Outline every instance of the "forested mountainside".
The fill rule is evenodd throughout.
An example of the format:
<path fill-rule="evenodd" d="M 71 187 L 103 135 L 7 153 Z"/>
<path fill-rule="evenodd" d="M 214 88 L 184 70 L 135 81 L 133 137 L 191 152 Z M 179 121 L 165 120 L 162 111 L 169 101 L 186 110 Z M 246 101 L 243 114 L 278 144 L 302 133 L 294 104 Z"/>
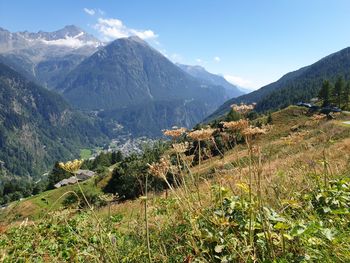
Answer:
<path fill-rule="evenodd" d="M 2 176 L 12 174 L 22 176 L 28 175 L 34 177 L 40 175 L 52 167 L 55 161 L 77 157 L 81 148 L 103 142 L 107 138 L 103 131 L 103 125 L 97 121 L 89 118 L 71 109 L 67 102 L 60 95 L 39 86 L 27 80 L 22 76 L 4 64 L 0 64 L 0 149 L 0 159 L 3 163 L 1 172 Z"/>
<path fill-rule="evenodd" d="M 338 76 L 343 76 L 346 80 L 350 80 L 350 48 L 346 48 L 324 58 L 309 66 L 304 67 L 298 70 L 285 75 L 277 81 L 248 94 L 230 100 L 226 102 L 215 111 L 207 120 L 215 118 L 222 115 L 230 110 L 230 105 L 241 103 L 250 103 L 257 102 L 256 111 L 264 111 L 281 108 L 285 107 L 296 102 L 310 99 L 317 96 L 322 84 L 323 80 L 329 80 L 333 83 Z"/>
<path fill-rule="evenodd" d="M 158 101 L 142 103 L 121 109 L 103 111 L 98 115 L 105 123 L 109 123 L 110 127 L 114 127 L 113 122 L 123 126 L 125 130 L 130 131 L 135 136 L 145 136 L 153 138 L 160 137 L 162 136 L 162 130 L 165 127 L 171 127 L 176 124 L 179 127 L 191 127 L 196 124 L 203 118 L 203 115 L 207 110 L 204 104 L 197 101 L 170 100 L 172 101 Z"/>

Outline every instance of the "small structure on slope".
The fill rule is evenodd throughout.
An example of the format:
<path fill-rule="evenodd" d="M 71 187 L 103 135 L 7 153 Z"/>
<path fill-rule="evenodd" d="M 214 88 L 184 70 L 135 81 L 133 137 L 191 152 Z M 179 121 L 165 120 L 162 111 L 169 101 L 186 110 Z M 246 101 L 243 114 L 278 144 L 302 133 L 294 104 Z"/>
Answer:
<path fill-rule="evenodd" d="M 58 188 L 62 186 L 70 185 L 75 184 L 79 181 L 84 181 L 88 179 L 93 177 L 95 174 L 95 172 L 88 170 L 81 170 L 81 169 L 76 172 L 76 175 L 66 179 L 64 179 L 54 185 L 55 188 Z"/>

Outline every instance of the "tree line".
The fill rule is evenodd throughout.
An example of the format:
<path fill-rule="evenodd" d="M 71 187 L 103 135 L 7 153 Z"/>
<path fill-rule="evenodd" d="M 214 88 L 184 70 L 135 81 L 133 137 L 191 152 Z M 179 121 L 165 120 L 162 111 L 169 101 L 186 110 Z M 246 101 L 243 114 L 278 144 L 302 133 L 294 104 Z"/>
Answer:
<path fill-rule="evenodd" d="M 345 81 L 343 76 L 339 76 L 336 80 L 334 84 L 328 80 L 324 80 L 321 88 L 318 95 L 319 97 L 323 102 L 322 106 L 336 105 L 338 107 L 344 110 L 345 109 L 349 110 L 350 98 L 350 81 Z"/>

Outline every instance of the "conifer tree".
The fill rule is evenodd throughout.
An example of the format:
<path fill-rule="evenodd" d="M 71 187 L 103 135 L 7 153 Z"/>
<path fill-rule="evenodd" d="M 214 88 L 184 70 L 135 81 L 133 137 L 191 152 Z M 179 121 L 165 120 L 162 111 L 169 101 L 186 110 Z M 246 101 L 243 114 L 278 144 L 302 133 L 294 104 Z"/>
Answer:
<path fill-rule="evenodd" d="M 332 91 L 332 96 L 334 100 L 334 103 L 336 103 L 340 109 L 341 106 L 342 100 L 342 98 L 343 91 L 345 84 L 343 76 L 339 76 L 336 81 L 334 87 Z"/>
<path fill-rule="evenodd" d="M 330 101 L 331 85 L 329 81 L 328 80 L 324 80 L 321 88 L 318 95 L 321 100 L 323 100 L 323 106 L 329 105 Z"/>
<path fill-rule="evenodd" d="M 344 107 L 345 109 L 349 109 L 350 93 L 350 82 L 347 82 L 346 86 L 344 88 L 343 96 L 342 100 L 344 103 Z"/>

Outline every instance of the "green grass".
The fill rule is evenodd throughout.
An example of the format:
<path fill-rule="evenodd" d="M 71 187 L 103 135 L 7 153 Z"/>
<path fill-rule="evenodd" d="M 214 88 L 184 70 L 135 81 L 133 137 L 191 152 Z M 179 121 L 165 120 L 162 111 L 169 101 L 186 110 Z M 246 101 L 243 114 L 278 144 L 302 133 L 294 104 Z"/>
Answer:
<path fill-rule="evenodd" d="M 80 152 L 80 158 L 83 159 L 89 159 L 92 155 L 92 151 L 89 149 L 81 149 Z"/>
<path fill-rule="evenodd" d="M 45 216 L 50 212 L 59 210 L 64 207 L 63 202 L 70 192 L 81 193 L 78 184 L 61 187 L 61 188 L 50 190 L 31 197 L 25 199 L 21 201 L 16 201 L 10 204 L 8 208 L 4 212 L 0 214 L 0 221 L 6 222 L 10 222 L 13 220 L 22 220 L 26 218 L 33 220 L 39 219 Z M 89 195 L 98 196 L 103 194 L 101 188 L 95 186 L 94 177 L 84 182 L 81 182 L 80 185 L 84 193 Z"/>

